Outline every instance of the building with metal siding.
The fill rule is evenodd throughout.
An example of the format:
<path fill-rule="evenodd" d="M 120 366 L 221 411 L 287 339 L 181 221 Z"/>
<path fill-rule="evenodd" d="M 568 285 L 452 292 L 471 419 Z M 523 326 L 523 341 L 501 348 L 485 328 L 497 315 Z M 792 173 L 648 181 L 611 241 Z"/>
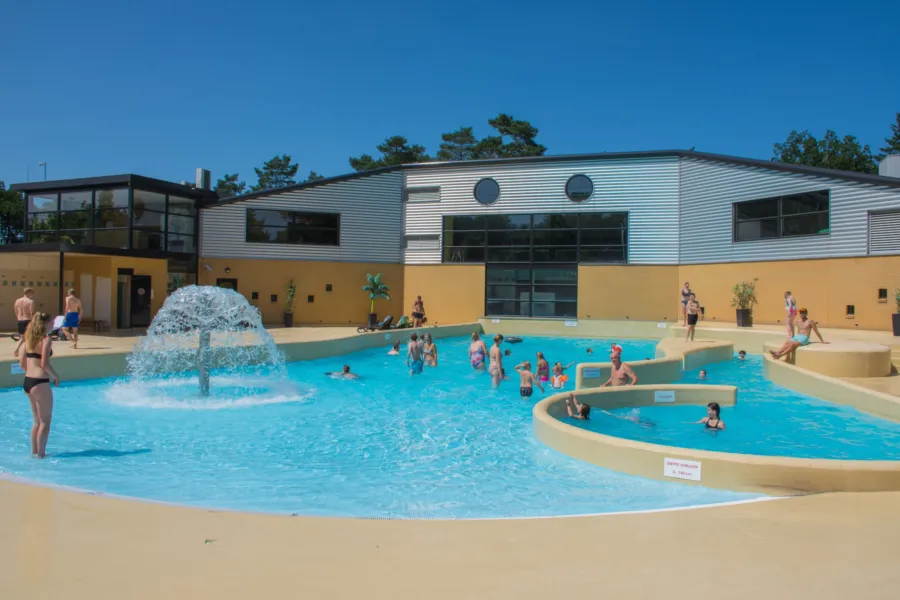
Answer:
<path fill-rule="evenodd" d="M 205 258 L 248 258 L 257 259 L 347 262 L 398 263 L 402 260 L 401 242 L 403 174 L 397 171 L 261 195 L 255 194 L 245 199 L 240 198 L 207 207 L 201 213 L 201 255 Z M 339 246 L 262 243 L 247 242 L 247 208 L 267 210 L 303 211 L 340 214 Z"/>
<path fill-rule="evenodd" d="M 900 208 L 900 188 L 875 185 L 833 177 L 778 171 L 759 166 L 751 166 L 688 158 L 681 158 L 681 168 L 679 264 L 695 264 L 832 258 L 867 256 L 869 252 L 868 235 L 869 213 Z M 742 241 L 733 241 L 733 204 L 738 202 L 820 190 L 829 190 L 830 230 L 828 234 Z"/>
<path fill-rule="evenodd" d="M 628 212 L 628 264 L 678 264 L 678 189 L 679 167 L 678 156 L 627 159 L 576 160 L 553 162 L 515 162 L 481 165 L 477 163 L 446 164 L 411 168 L 405 171 L 407 190 L 436 187 L 440 189 L 439 201 L 404 202 L 404 236 L 442 235 L 443 216 L 448 215 L 606 212 Z M 565 194 L 566 181 L 575 174 L 587 175 L 594 184 L 593 194 L 584 202 L 573 202 Z M 500 186 L 500 198 L 491 205 L 482 205 L 472 196 L 476 182 L 485 178 L 495 179 Z M 441 264 L 441 249 L 406 249 L 404 256 L 405 264 Z"/>

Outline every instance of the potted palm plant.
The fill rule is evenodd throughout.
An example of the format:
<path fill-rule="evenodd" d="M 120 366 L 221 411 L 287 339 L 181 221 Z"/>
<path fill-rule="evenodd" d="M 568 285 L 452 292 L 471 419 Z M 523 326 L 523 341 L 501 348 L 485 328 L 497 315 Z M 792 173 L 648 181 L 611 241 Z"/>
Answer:
<path fill-rule="evenodd" d="M 758 279 L 757 277 L 751 281 L 746 281 L 736 284 L 732 287 L 733 299 L 732 306 L 736 308 L 736 318 L 738 327 L 752 327 L 752 307 L 757 303 L 757 299 L 755 295 L 755 289 Z"/>
<path fill-rule="evenodd" d="M 285 305 L 283 317 L 284 321 L 284 326 L 289 328 L 293 326 L 293 310 L 297 289 L 294 280 L 290 279 L 286 286 L 286 292 Z"/>
<path fill-rule="evenodd" d="M 389 287 L 381 281 L 382 274 L 380 273 L 375 275 L 367 274 L 367 284 L 361 289 L 365 292 L 369 294 L 370 304 L 369 322 L 367 323 L 371 329 L 378 323 L 377 315 L 375 312 L 374 303 L 376 299 L 382 299 L 391 300 L 389 293 Z"/>
<path fill-rule="evenodd" d="M 900 287 L 895 290 L 895 299 L 897 312 L 892 315 L 892 327 L 894 336 L 900 336 Z"/>

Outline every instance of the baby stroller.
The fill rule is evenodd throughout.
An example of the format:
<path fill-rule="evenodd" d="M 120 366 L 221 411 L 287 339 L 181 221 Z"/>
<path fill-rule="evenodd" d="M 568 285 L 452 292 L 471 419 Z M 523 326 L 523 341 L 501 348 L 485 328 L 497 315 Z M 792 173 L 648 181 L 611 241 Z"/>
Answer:
<path fill-rule="evenodd" d="M 51 339 L 57 341 L 66 341 L 67 339 L 65 335 L 62 331 L 62 329 L 65 319 L 65 317 L 61 315 L 54 318 L 54 321 L 50 333 L 48 334 Z"/>

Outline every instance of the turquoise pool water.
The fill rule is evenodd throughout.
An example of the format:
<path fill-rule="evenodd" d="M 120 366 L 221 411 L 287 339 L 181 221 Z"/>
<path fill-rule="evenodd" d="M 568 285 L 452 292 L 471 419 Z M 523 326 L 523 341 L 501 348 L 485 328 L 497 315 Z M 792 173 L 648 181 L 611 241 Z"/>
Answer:
<path fill-rule="evenodd" d="M 288 366 L 290 381 L 275 384 L 263 378 L 213 377 L 214 399 L 190 399 L 197 380 L 169 379 L 141 391 L 113 379 L 67 384 L 56 390 L 55 413 L 47 460 L 30 459 L 27 439 L 32 417 L 21 388 L 0 391 L 0 471 L 32 480 L 121 495 L 209 507 L 294 514 L 412 518 L 463 518 L 565 515 L 675 507 L 746 499 L 754 496 L 642 479 L 609 471 L 559 455 L 533 439 L 530 411 L 540 392 L 527 402 L 519 398 L 517 379 L 492 392 L 487 374 L 472 372 L 467 359 L 468 339 L 439 340 L 440 366 L 411 379 L 401 357 L 385 356 L 392 339 L 383 348 L 327 359 L 293 363 Z M 543 350 L 550 361 L 585 361 L 587 347 L 597 348 L 597 356 L 604 360 L 611 340 L 573 340 L 529 338 L 514 346 L 506 368 L 512 375 L 514 363 Z M 636 360 L 654 356 L 655 341 L 625 341 L 625 359 Z M 327 379 L 322 372 L 338 370 L 345 362 L 364 377 L 359 382 Z"/>
<path fill-rule="evenodd" d="M 713 451 L 808 458 L 873 460 L 884 459 L 900 459 L 900 424 L 871 416 L 849 407 L 834 404 L 779 387 L 763 377 L 761 356 L 748 356 L 745 361 L 736 361 L 707 365 L 708 377 L 705 383 L 733 385 L 739 389 L 736 407 L 722 409 L 722 417 L 728 429 L 722 431 L 705 430 L 703 425 L 687 424 L 707 416 L 705 407 L 677 406 L 655 406 L 634 410 L 616 410 L 615 414 L 633 416 L 653 423 L 656 427 L 644 427 L 599 413 L 583 426 L 589 429 L 611 435 L 658 444 Z M 683 383 L 701 383 L 698 369 L 684 374 Z"/>

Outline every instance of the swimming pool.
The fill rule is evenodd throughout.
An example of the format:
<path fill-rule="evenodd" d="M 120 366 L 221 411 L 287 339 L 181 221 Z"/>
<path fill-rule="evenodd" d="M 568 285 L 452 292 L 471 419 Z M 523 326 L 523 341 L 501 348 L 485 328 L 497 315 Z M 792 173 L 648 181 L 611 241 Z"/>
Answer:
<path fill-rule="evenodd" d="M 706 407 L 688 406 L 654 406 L 637 409 L 620 409 L 612 412 L 621 415 L 629 414 L 653 423 L 655 427 L 646 427 L 602 414 L 592 415 L 592 421 L 572 423 L 605 434 L 657 444 L 712 451 L 790 457 L 859 460 L 900 460 L 900 424 L 868 415 L 850 407 L 834 404 L 782 388 L 763 378 L 761 356 L 748 356 L 744 362 L 736 360 L 707 366 L 708 378 L 705 383 L 731 385 L 738 387 L 737 404 L 733 407 L 723 407 L 721 415 L 728 428 L 723 431 L 706 430 L 702 425 L 688 424 L 706 416 Z M 681 383 L 701 383 L 698 370 L 684 373 Z"/>
<path fill-rule="evenodd" d="M 110 380 L 66 384 L 56 391 L 55 413 L 47 460 L 39 461 L 28 457 L 29 408 L 20 388 L 0 391 L 0 471 L 33 480 L 120 495 L 216 508 L 312 515 L 409 518 L 481 518 L 567 515 L 677 507 L 747 499 L 755 496 L 649 480 L 617 473 L 568 458 L 542 445 L 532 435 L 531 411 L 540 391 L 528 402 L 519 398 L 517 379 L 505 382 L 498 391 L 491 391 L 488 375 L 473 373 L 467 359 L 468 338 L 438 340 L 440 366 L 411 379 L 401 357 L 385 356 L 392 339 L 382 348 L 327 359 L 290 363 L 287 370 L 291 380 L 261 399 L 247 392 L 272 386 L 268 381 L 213 377 L 214 399 L 185 402 L 181 395 L 197 383 L 170 377 L 147 393 Z M 513 345 L 505 367 L 512 376 L 514 363 L 542 350 L 550 361 L 584 361 L 590 346 L 603 361 L 611 341 L 527 337 L 523 343 Z M 654 356 L 655 341 L 625 340 L 625 359 L 637 360 Z M 358 381 L 332 380 L 322 372 L 338 370 L 345 363 L 364 377 Z"/>

